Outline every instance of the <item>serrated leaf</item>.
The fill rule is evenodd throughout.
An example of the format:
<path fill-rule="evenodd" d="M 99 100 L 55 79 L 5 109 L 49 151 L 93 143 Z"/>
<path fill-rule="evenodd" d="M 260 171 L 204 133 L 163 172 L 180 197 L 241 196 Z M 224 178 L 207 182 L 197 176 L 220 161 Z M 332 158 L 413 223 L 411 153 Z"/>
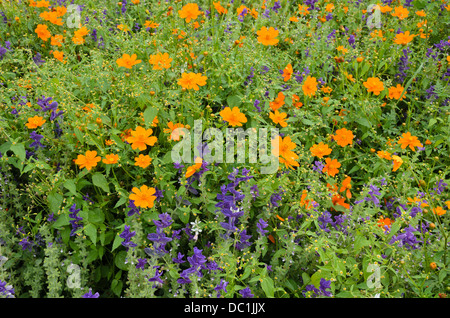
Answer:
<path fill-rule="evenodd" d="M 95 225 L 91 223 L 88 223 L 84 228 L 84 232 L 91 240 L 94 244 L 95 245 L 96 245 L 97 235 L 97 229 Z"/>
<path fill-rule="evenodd" d="M 92 176 L 92 181 L 95 186 L 102 188 L 105 192 L 109 193 L 110 191 L 109 186 L 107 182 L 106 178 L 103 174 L 99 173 L 97 173 Z"/>

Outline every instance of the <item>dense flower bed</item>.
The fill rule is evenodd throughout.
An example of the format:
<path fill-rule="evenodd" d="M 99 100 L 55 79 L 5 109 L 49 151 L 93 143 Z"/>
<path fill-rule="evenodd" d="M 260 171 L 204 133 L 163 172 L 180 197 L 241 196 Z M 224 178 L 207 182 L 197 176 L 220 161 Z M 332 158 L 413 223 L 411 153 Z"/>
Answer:
<path fill-rule="evenodd" d="M 164 297 L 237 298 L 256 297 L 294 298 L 325 297 L 448 297 L 450 281 L 449 265 L 450 67 L 450 2 L 425 0 L 341 1 L 336 0 L 180 1 L 2 0 L 0 4 L 0 293 L 4 297 Z"/>

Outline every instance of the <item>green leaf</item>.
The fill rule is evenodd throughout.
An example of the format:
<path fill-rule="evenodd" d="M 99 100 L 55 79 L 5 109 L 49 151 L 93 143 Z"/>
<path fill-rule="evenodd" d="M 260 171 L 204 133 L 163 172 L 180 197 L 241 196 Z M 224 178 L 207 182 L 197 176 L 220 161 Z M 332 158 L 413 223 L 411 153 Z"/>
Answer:
<path fill-rule="evenodd" d="M 119 236 L 120 235 L 116 235 L 113 243 L 112 250 L 110 251 L 113 251 L 120 246 L 124 239 Z"/>
<path fill-rule="evenodd" d="M 63 200 L 63 196 L 61 194 L 52 192 L 52 193 L 49 194 L 47 198 L 48 200 L 50 212 L 54 213 L 58 213 L 58 210 L 59 212 Z"/>
<path fill-rule="evenodd" d="M 178 208 L 178 215 L 181 221 L 185 224 L 187 224 L 189 222 L 190 214 L 190 209 L 188 208 Z"/>
<path fill-rule="evenodd" d="M 63 185 L 64 185 L 64 187 L 70 191 L 73 195 L 75 195 L 77 194 L 76 189 L 76 185 L 73 179 L 68 179 L 70 180 L 66 180 Z"/>
<path fill-rule="evenodd" d="M 14 152 L 14 153 L 21 161 L 25 161 L 26 155 L 25 146 L 21 143 L 16 143 L 18 144 L 11 145 L 10 150 Z"/>
<path fill-rule="evenodd" d="M 97 173 L 92 176 L 92 178 L 93 184 L 98 187 L 102 188 L 105 192 L 109 193 L 110 191 L 109 186 L 106 179 L 104 175 L 100 173 Z"/>
<path fill-rule="evenodd" d="M 273 280 L 269 277 L 265 277 L 262 279 L 261 286 L 264 292 L 268 298 L 273 298 L 274 296 L 274 285 Z"/>
<path fill-rule="evenodd" d="M 321 278 L 324 278 L 324 276 L 323 272 L 316 271 L 311 277 L 311 284 L 312 284 L 317 288 L 321 287 L 320 286 L 320 282 Z"/>
<path fill-rule="evenodd" d="M 129 265 L 125 264 L 125 260 L 127 255 L 127 252 L 125 251 L 121 251 L 117 253 L 114 260 L 116 266 L 120 269 L 124 270 L 128 270 L 128 266 Z"/>
<path fill-rule="evenodd" d="M 95 245 L 96 245 L 97 235 L 97 229 L 95 225 L 91 223 L 89 223 L 84 227 L 84 231 L 85 233 L 91 240 L 94 244 Z"/>
<path fill-rule="evenodd" d="M 144 114 L 143 114 L 146 126 L 150 126 L 152 123 L 154 119 L 157 115 L 158 113 L 158 109 L 153 107 L 147 107 L 144 112 Z"/>
<path fill-rule="evenodd" d="M 446 269 L 442 269 L 439 274 L 439 281 L 441 284 L 447 275 L 447 273 Z"/>
<path fill-rule="evenodd" d="M 236 106 L 237 107 L 239 107 L 241 103 L 241 101 L 239 97 L 237 96 L 228 96 L 227 99 L 227 103 L 228 105 L 231 109 Z"/>
<path fill-rule="evenodd" d="M 67 214 L 61 214 L 58 218 L 52 225 L 52 227 L 58 229 L 62 228 L 62 227 L 70 224 L 69 219 Z"/>

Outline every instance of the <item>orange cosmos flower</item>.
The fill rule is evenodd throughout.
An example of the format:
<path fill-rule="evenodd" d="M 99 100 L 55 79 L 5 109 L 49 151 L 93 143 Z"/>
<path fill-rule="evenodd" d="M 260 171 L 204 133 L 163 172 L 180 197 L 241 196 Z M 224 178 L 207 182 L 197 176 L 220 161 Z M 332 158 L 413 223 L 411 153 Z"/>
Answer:
<path fill-rule="evenodd" d="M 134 166 L 138 166 L 145 169 L 145 168 L 151 164 L 152 160 L 152 158 L 151 158 L 147 155 L 140 154 L 139 156 L 134 158 L 135 162 Z"/>
<path fill-rule="evenodd" d="M 148 20 L 146 22 L 145 20 L 144 26 L 147 28 L 151 28 L 155 29 L 159 27 L 159 24 L 155 22 Z"/>
<path fill-rule="evenodd" d="M 390 218 L 385 218 L 382 216 L 381 215 L 378 221 L 377 220 L 377 225 L 382 228 L 386 230 L 385 227 L 386 225 L 389 229 L 391 226 L 392 222 Z"/>
<path fill-rule="evenodd" d="M 64 37 L 61 35 L 56 35 L 51 37 L 51 44 L 52 46 L 56 46 L 61 47 L 62 45 L 62 41 L 63 43 Z"/>
<path fill-rule="evenodd" d="M 60 17 L 64 16 L 67 11 L 67 8 L 63 6 L 59 6 L 59 7 L 54 8 L 56 12 L 58 17 Z"/>
<path fill-rule="evenodd" d="M 335 135 L 332 136 L 339 146 L 345 147 L 347 145 L 351 145 L 354 137 L 352 131 L 346 129 L 346 128 L 342 128 L 338 130 L 337 130 Z"/>
<path fill-rule="evenodd" d="M 398 170 L 401 165 L 402 165 L 403 161 L 399 156 L 394 155 L 392 156 L 393 162 L 393 167 L 392 171 L 394 171 L 394 172 Z"/>
<path fill-rule="evenodd" d="M 346 196 L 349 200 L 352 196 L 350 190 L 352 186 L 351 185 L 351 177 L 348 176 L 343 180 L 342 185 L 342 186 L 339 191 L 340 192 L 346 191 Z"/>
<path fill-rule="evenodd" d="M 411 42 L 416 35 L 412 34 L 410 36 L 410 32 L 408 31 L 405 32 L 396 34 L 396 36 L 394 40 L 395 43 L 401 45 L 406 45 Z"/>
<path fill-rule="evenodd" d="M 343 197 L 339 194 L 335 194 L 332 198 L 332 201 L 333 205 L 339 205 L 344 207 L 345 208 L 349 209 L 350 207 L 351 206 L 347 203 L 345 203 L 345 198 Z"/>
<path fill-rule="evenodd" d="M 271 109 L 275 111 L 276 110 L 283 106 L 285 103 L 285 95 L 281 92 L 279 92 L 276 99 L 274 101 L 270 102 L 270 105 Z"/>
<path fill-rule="evenodd" d="M 75 163 L 80 166 L 80 169 L 87 168 L 85 169 L 90 170 L 97 165 L 97 164 L 101 159 L 101 157 L 97 156 L 97 151 L 86 151 L 85 155 L 83 155 L 79 154 L 76 160 L 74 160 Z"/>
<path fill-rule="evenodd" d="M 378 151 L 377 154 L 379 157 L 387 160 L 392 160 L 391 154 L 389 152 L 385 151 Z"/>
<path fill-rule="evenodd" d="M 197 171 L 201 168 L 202 164 L 202 158 L 198 157 L 196 157 L 195 162 L 196 163 L 192 166 L 188 167 L 186 172 L 185 177 L 188 178 L 194 174 Z"/>
<path fill-rule="evenodd" d="M 114 164 L 118 162 L 119 158 L 120 157 L 116 154 L 109 154 L 107 155 L 106 155 L 104 159 L 102 161 L 103 163 L 108 164 Z"/>
<path fill-rule="evenodd" d="M 214 7 L 218 12 L 218 13 L 222 14 L 226 14 L 228 11 L 227 9 L 223 7 L 220 3 L 220 1 L 218 2 L 213 2 Z"/>
<path fill-rule="evenodd" d="M 199 86 L 203 86 L 206 85 L 206 81 L 207 77 L 202 75 L 201 73 L 194 73 L 190 72 L 192 73 L 183 73 L 181 78 L 179 79 L 178 80 L 178 85 L 182 86 L 182 88 L 187 89 L 193 89 L 197 91 L 199 90 Z"/>
<path fill-rule="evenodd" d="M 164 129 L 164 133 L 169 133 L 171 134 L 169 138 L 169 140 L 179 141 L 181 135 L 184 135 L 184 132 L 178 132 L 180 131 L 175 129 L 179 128 L 183 128 L 185 127 L 184 125 L 180 123 L 174 124 L 174 123 L 170 121 L 168 124 L 168 126 L 169 128 Z"/>
<path fill-rule="evenodd" d="M 156 53 L 158 54 L 151 55 L 149 61 L 149 63 L 153 65 L 153 70 L 158 70 L 169 69 L 171 66 L 172 57 L 170 59 L 168 53 Z"/>
<path fill-rule="evenodd" d="M 379 95 L 384 89 L 384 85 L 382 81 L 380 81 L 380 79 L 376 77 L 369 77 L 366 82 L 363 83 L 363 84 L 367 89 L 369 93 L 372 92 L 376 95 Z"/>
<path fill-rule="evenodd" d="M 397 84 L 397 86 L 395 87 L 390 87 L 389 90 L 389 95 L 388 95 L 390 99 L 400 99 L 400 95 L 402 100 L 405 97 L 406 93 L 407 92 L 405 92 L 402 97 L 401 95 L 404 89 L 401 84 Z"/>
<path fill-rule="evenodd" d="M 308 76 L 305 81 L 303 85 L 302 84 L 302 89 L 303 93 L 307 96 L 314 96 L 317 90 L 317 86 L 318 84 L 315 77 Z"/>
<path fill-rule="evenodd" d="M 145 185 L 143 185 L 139 188 L 135 187 L 131 188 L 133 193 L 129 195 L 129 199 L 134 201 L 135 207 L 148 208 L 146 207 L 151 208 L 154 206 L 154 202 L 156 198 L 157 197 L 153 195 L 157 192 L 154 188 L 149 187 Z"/>
<path fill-rule="evenodd" d="M 62 62 L 65 64 L 67 62 L 63 60 L 64 58 L 64 53 L 60 51 L 54 50 L 56 51 L 52 51 L 54 52 L 52 53 L 55 58 L 61 62 Z"/>
<path fill-rule="evenodd" d="M 202 13 L 199 9 L 198 5 L 195 3 L 189 3 L 182 7 L 182 9 L 178 11 L 180 18 L 185 19 L 186 23 L 188 23 L 192 20 L 194 20 Z"/>
<path fill-rule="evenodd" d="M 50 22 L 53 24 L 61 26 L 63 25 L 62 19 L 60 19 L 57 12 L 55 11 L 43 11 L 39 16 L 45 20 Z"/>
<path fill-rule="evenodd" d="M 49 31 L 47 25 L 39 24 L 35 30 L 35 32 L 39 38 L 45 42 L 51 37 L 51 35 Z"/>
<path fill-rule="evenodd" d="M 403 6 L 399 6 L 394 8 L 394 12 L 390 14 L 402 20 L 408 17 L 409 11 L 405 8 Z"/>
<path fill-rule="evenodd" d="M 227 107 L 224 109 L 219 113 L 221 117 L 222 117 L 224 121 L 228 122 L 228 124 L 234 127 L 237 126 L 242 126 L 242 124 L 247 122 L 247 118 L 246 118 L 245 114 L 241 113 L 238 107 L 233 107 L 233 109 L 229 108 L 231 107 Z"/>
<path fill-rule="evenodd" d="M 270 112 L 269 115 L 270 119 L 276 124 L 280 124 L 281 127 L 287 127 L 288 124 L 285 122 L 287 115 L 286 113 L 279 113 L 276 109 L 274 113 Z"/>
<path fill-rule="evenodd" d="M 341 164 L 335 159 L 326 158 L 325 161 L 325 165 L 323 169 L 322 168 L 322 172 L 326 172 L 329 175 L 333 177 L 340 171 L 338 170 L 341 166 Z"/>
<path fill-rule="evenodd" d="M 445 214 L 446 213 L 446 209 L 445 211 L 442 207 L 438 206 L 438 207 L 432 209 L 432 211 L 433 213 L 439 215 L 437 216 L 441 216 Z"/>
<path fill-rule="evenodd" d="M 285 82 L 289 80 L 291 77 L 293 73 L 293 69 L 291 64 L 290 63 L 284 68 L 282 76 Z"/>
<path fill-rule="evenodd" d="M 323 142 L 318 143 L 320 144 L 315 144 L 309 149 L 313 157 L 314 156 L 315 156 L 319 158 L 322 158 L 331 154 L 332 150 L 332 149 L 328 147 L 328 145 L 323 143 Z"/>
<path fill-rule="evenodd" d="M 147 145 L 153 146 L 156 142 L 157 141 L 157 137 L 153 136 L 149 136 L 153 133 L 152 129 L 146 129 L 140 126 L 138 126 L 135 131 L 131 131 L 131 136 L 127 138 L 126 139 L 127 142 L 131 144 L 133 150 L 134 149 L 138 149 L 141 151 L 145 150 L 147 147 Z"/>
<path fill-rule="evenodd" d="M 414 198 L 410 198 L 410 197 L 407 198 L 408 202 L 407 204 L 411 205 L 412 204 L 416 204 L 420 206 L 421 207 L 428 207 L 429 205 L 427 203 L 423 202 L 423 199 L 418 198 L 415 196 Z"/>
<path fill-rule="evenodd" d="M 410 132 L 406 132 L 408 133 L 403 133 L 401 138 L 399 139 L 398 144 L 400 144 L 402 149 L 404 149 L 409 146 L 409 147 L 412 151 L 416 151 L 414 147 L 422 147 L 422 145 L 416 136 L 412 136 Z"/>
<path fill-rule="evenodd" d="M 299 14 L 304 15 L 310 14 L 309 13 L 309 8 L 308 6 L 299 4 L 298 7 L 299 5 Z"/>
<path fill-rule="evenodd" d="M 292 104 L 298 109 L 304 105 L 302 104 L 304 103 L 300 102 L 300 97 L 298 95 L 294 94 L 292 96 Z"/>
<path fill-rule="evenodd" d="M 299 157 L 296 153 L 291 151 L 297 147 L 296 143 L 292 142 L 290 137 L 286 136 L 284 139 L 279 136 L 271 141 L 272 145 L 272 154 L 279 158 L 279 162 L 285 164 L 286 168 L 293 168 L 293 166 L 299 167 L 299 163 L 295 160 L 299 159 Z M 278 148 L 277 146 L 278 143 Z"/>
<path fill-rule="evenodd" d="M 131 67 L 142 62 L 141 60 L 136 60 L 137 56 L 136 54 L 132 54 L 131 56 L 128 54 L 124 54 L 123 53 L 122 58 L 117 59 L 116 62 L 117 63 L 119 67 L 124 67 L 129 69 L 133 68 Z"/>
<path fill-rule="evenodd" d="M 272 45 L 276 45 L 279 41 L 279 39 L 275 38 L 279 35 L 279 31 L 274 29 L 273 27 L 267 28 L 268 27 L 263 27 L 258 31 L 257 32 L 258 38 L 258 42 L 261 43 L 266 46 Z"/>
<path fill-rule="evenodd" d="M 43 125 L 46 121 L 43 117 L 37 116 L 37 115 L 31 118 L 28 118 L 28 122 L 25 125 L 30 129 L 34 129 Z"/>

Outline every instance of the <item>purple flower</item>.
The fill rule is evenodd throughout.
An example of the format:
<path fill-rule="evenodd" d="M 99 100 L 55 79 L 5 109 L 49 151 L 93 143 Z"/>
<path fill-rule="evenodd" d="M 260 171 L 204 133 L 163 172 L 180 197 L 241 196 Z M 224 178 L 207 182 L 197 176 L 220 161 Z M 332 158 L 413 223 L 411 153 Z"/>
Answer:
<path fill-rule="evenodd" d="M 172 258 L 172 260 L 175 264 L 176 263 L 180 264 L 185 262 L 187 261 L 183 260 L 184 255 L 179 252 L 178 253 L 178 254 L 176 258 Z"/>
<path fill-rule="evenodd" d="M 94 294 L 92 294 L 92 290 L 93 289 L 89 288 L 89 292 L 88 292 L 81 297 L 84 298 L 99 298 L 99 293 L 97 292 Z"/>
<path fill-rule="evenodd" d="M 34 131 L 32 131 L 29 136 L 33 141 L 30 145 L 30 147 L 34 147 L 35 152 L 37 149 L 42 148 L 46 147 L 39 141 L 43 138 L 43 135 L 38 134 Z"/>
<path fill-rule="evenodd" d="M 78 228 L 82 227 L 83 226 L 78 223 L 83 219 L 79 216 L 78 215 L 78 211 L 79 213 L 80 209 L 76 209 L 76 204 L 74 204 L 69 208 L 69 212 L 71 212 L 69 215 L 69 217 L 73 219 L 69 221 L 72 226 L 72 230 L 71 231 L 70 236 L 74 236 Z"/>
<path fill-rule="evenodd" d="M 220 282 L 214 289 L 216 292 L 217 290 L 217 297 L 218 299 L 221 295 L 220 291 L 224 291 L 222 292 L 227 293 L 226 287 L 229 283 L 225 281 L 222 278 Z"/>
<path fill-rule="evenodd" d="M 156 269 L 155 274 L 153 277 L 149 278 L 149 282 L 157 282 L 161 284 L 163 284 L 164 283 L 160 277 L 161 277 L 163 273 L 162 269 L 161 271 L 158 270 L 160 266 L 153 266 L 155 267 L 152 267 Z M 153 287 L 154 288 L 158 285 L 156 284 L 154 284 Z"/>
<path fill-rule="evenodd" d="M 247 287 L 243 289 L 238 292 L 242 295 L 243 298 L 253 298 L 254 296 L 251 292 L 250 288 L 248 287 Z"/>
<path fill-rule="evenodd" d="M 328 281 L 321 277 L 320 284 L 319 288 L 323 296 L 331 297 L 332 296 L 331 292 L 327 291 L 326 290 L 326 289 L 331 288 L 331 281 Z"/>
<path fill-rule="evenodd" d="M 118 236 L 122 238 L 125 240 L 121 243 L 128 251 L 129 247 L 135 247 L 138 245 L 132 242 L 131 243 L 131 238 L 135 236 L 136 235 L 136 231 L 130 232 L 130 226 L 125 225 L 123 232 Z"/>
<path fill-rule="evenodd" d="M 0 295 L 1 295 L 6 298 L 12 298 L 16 297 L 14 296 L 15 292 L 13 287 L 10 285 L 6 285 L 6 282 L 4 282 L 0 280 Z"/>
<path fill-rule="evenodd" d="M 241 251 L 245 248 L 251 246 L 252 243 L 248 242 L 248 238 L 249 240 L 251 237 L 251 235 L 247 235 L 246 231 L 245 229 L 241 231 L 240 235 L 240 239 L 237 243 L 236 241 L 235 248 L 240 251 Z"/>
<path fill-rule="evenodd" d="M 140 269 L 139 268 L 143 270 L 145 269 L 145 266 L 147 262 L 147 259 L 145 258 L 138 258 L 138 263 L 136 265 L 136 269 Z"/>
<path fill-rule="evenodd" d="M 261 236 L 266 236 L 264 235 L 270 231 L 264 230 L 267 226 L 268 228 L 268 222 L 266 222 L 261 218 L 260 218 L 257 224 L 257 228 L 258 234 L 259 232 Z"/>
<path fill-rule="evenodd" d="M 28 240 L 28 237 L 26 237 L 22 239 L 19 243 L 19 244 L 22 248 L 22 250 L 27 250 L 27 248 L 30 252 L 31 251 L 33 244 L 33 243 Z"/>

